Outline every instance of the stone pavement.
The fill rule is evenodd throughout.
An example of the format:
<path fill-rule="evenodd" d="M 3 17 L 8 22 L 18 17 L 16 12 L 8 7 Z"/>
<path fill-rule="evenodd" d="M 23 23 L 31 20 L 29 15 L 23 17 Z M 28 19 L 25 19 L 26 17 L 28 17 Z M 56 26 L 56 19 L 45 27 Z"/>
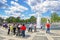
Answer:
<path fill-rule="evenodd" d="M 9 35 L 7 35 L 7 30 L 2 28 L 0 28 L 0 40 L 60 40 L 60 30 L 51 30 L 51 33 L 48 34 L 47 32 L 46 34 L 44 30 L 41 30 L 37 32 L 31 32 L 33 33 L 29 32 L 26 31 L 26 37 L 24 38 L 20 36 L 16 36 L 11 34 Z"/>

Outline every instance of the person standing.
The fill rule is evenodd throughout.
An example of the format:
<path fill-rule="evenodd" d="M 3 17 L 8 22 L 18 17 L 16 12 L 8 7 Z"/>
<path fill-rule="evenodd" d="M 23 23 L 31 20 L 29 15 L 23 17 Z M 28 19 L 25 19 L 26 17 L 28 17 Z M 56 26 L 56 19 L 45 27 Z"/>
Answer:
<path fill-rule="evenodd" d="M 46 33 L 50 33 L 50 23 L 46 23 Z"/>
<path fill-rule="evenodd" d="M 28 32 L 32 32 L 32 24 L 30 24 L 29 27 Z"/>
<path fill-rule="evenodd" d="M 13 32 L 15 36 L 16 33 L 16 24 L 14 24 L 13 27 Z"/>
<path fill-rule="evenodd" d="M 17 27 L 17 36 L 20 35 L 21 24 L 18 24 Z"/>
<path fill-rule="evenodd" d="M 34 24 L 34 32 L 36 32 L 36 24 Z"/>
<path fill-rule="evenodd" d="M 13 25 L 10 25 L 10 31 L 13 32 Z"/>
<path fill-rule="evenodd" d="M 42 25 L 41 23 L 41 30 L 43 26 Z"/>
<path fill-rule="evenodd" d="M 10 24 L 8 27 L 8 36 L 10 33 Z"/>
<path fill-rule="evenodd" d="M 25 37 L 26 26 L 24 24 L 22 25 L 20 30 L 22 31 L 22 36 Z"/>
<path fill-rule="evenodd" d="M 5 24 L 3 24 L 4 29 L 5 28 L 8 28 L 8 26 L 6 22 Z"/>

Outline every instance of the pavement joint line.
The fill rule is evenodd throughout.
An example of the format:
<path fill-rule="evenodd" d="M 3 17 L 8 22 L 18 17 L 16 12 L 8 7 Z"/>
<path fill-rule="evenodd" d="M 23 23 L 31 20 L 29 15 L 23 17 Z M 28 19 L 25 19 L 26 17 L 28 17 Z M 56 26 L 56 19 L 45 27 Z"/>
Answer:
<path fill-rule="evenodd" d="M 8 36 L 0 35 L 1 36 L 9 39 L 12 38 L 16 39 L 16 37 L 12 37 Z"/>
<path fill-rule="evenodd" d="M 60 37 L 60 36 L 51 36 L 54 37 Z"/>
<path fill-rule="evenodd" d="M 60 36 L 55 35 L 57 36 L 52 36 L 47 33 L 44 31 L 40 30 L 39 32 L 33 33 L 27 33 L 31 35 L 31 37 L 26 38 L 28 39 L 24 38 L 26 39 L 22 38 L 17 38 L 16 36 L 12 37 L 7 35 L 0 34 L 0 36 L 7 38 L 5 39 L 4 40 L 14 39 L 15 40 L 32 40 L 34 38 L 32 37 L 39 36 L 46 36 L 48 40 L 54 40 L 53 37 L 59 37 L 60 39 Z M 39 34 L 38 36 L 37 33 L 44 33 L 44 35 Z M 4 30 L 5 32 L 5 30 L 0 28 L 0 30 Z M 56 32 L 51 31 L 54 33 Z M 58 34 L 57 32 L 56 34 Z"/>
<path fill-rule="evenodd" d="M 34 36 L 35 38 L 36 34 L 36 32 L 32 38 L 31 36 L 31 40 L 33 39 Z M 30 39 L 30 38 L 29 37 L 29 39 Z"/>
<path fill-rule="evenodd" d="M 48 39 L 49 40 L 54 40 L 49 34 L 45 33 L 45 34 Z"/>
<path fill-rule="evenodd" d="M 35 35 L 38 36 L 46 36 L 44 35 Z"/>
<path fill-rule="evenodd" d="M 49 34 L 44 31 L 42 31 L 46 34 L 45 35 L 48 39 L 49 40 L 54 40 Z"/>

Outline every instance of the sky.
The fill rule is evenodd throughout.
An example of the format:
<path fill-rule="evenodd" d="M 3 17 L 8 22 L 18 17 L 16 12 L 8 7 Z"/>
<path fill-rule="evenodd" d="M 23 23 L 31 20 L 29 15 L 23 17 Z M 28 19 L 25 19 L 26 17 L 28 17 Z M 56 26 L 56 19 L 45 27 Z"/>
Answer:
<path fill-rule="evenodd" d="M 51 13 L 56 12 L 60 15 L 60 0 L 0 0 L 0 17 L 4 18 L 5 19 L 11 16 L 16 17 L 20 17 L 22 19 L 27 19 L 31 17 L 32 16 L 33 16 L 37 17 L 37 13 L 41 14 L 43 18 L 44 17 L 50 17 L 51 15 Z"/>

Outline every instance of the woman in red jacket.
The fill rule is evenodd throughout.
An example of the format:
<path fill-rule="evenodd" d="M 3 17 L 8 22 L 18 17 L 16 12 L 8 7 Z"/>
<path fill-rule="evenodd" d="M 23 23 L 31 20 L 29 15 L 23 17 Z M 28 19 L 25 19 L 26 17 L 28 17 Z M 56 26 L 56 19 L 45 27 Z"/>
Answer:
<path fill-rule="evenodd" d="M 22 36 L 25 37 L 25 33 L 26 27 L 24 24 L 21 26 Z"/>

